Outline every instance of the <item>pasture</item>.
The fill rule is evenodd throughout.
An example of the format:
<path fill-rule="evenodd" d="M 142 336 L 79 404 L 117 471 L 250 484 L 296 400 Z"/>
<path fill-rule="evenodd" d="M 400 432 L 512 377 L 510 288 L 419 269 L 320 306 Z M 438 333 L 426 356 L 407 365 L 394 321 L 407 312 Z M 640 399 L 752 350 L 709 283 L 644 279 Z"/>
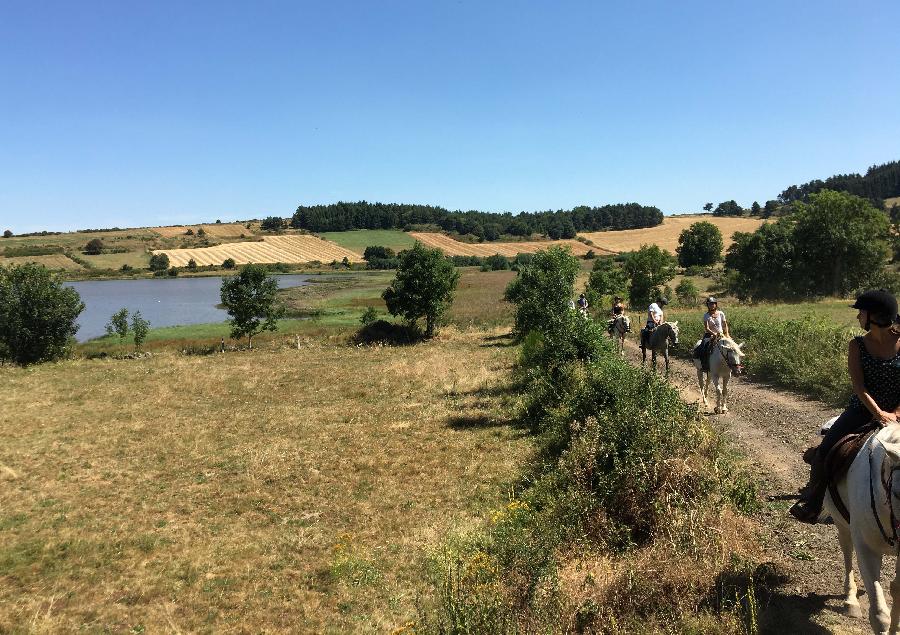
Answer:
<path fill-rule="evenodd" d="M 340 261 L 345 257 L 350 262 L 362 262 L 361 256 L 352 251 L 311 235 L 296 235 L 264 236 L 260 241 L 228 243 L 205 248 L 173 249 L 154 250 L 154 254 L 163 253 L 167 255 L 172 266 L 183 267 L 193 258 L 198 265 L 221 265 L 226 258 L 233 258 L 237 264 L 258 263 L 304 263 L 317 261 L 326 263 L 335 260 Z"/>
<path fill-rule="evenodd" d="M 662 224 L 655 227 L 638 229 L 596 232 L 582 232 L 578 234 L 596 244 L 596 252 L 620 253 L 638 250 L 643 245 L 655 244 L 675 255 L 680 232 L 697 222 L 706 221 L 718 226 L 723 236 L 725 250 L 733 242 L 731 238 L 734 232 L 752 232 L 764 223 L 763 219 L 744 217 L 715 217 L 711 215 L 676 215 L 665 217 Z"/>
<path fill-rule="evenodd" d="M 366 246 L 381 246 L 390 248 L 397 252 L 414 247 L 415 240 L 410 234 L 399 230 L 353 230 L 341 232 L 322 232 L 317 234 L 322 238 L 361 255 L 364 253 Z"/>
<path fill-rule="evenodd" d="M 242 223 L 202 223 L 204 224 L 190 225 L 158 227 L 149 228 L 154 232 L 165 238 L 173 238 L 185 235 L 189 229 L 193 231 L 195 235 L 201 227 L 208 236 L 219 239 L 239 239 L 245 236 L 254 233 Z"/>
<path fill-rule="evenodd" d="M 502 242 L 466 243 L 458 241 L 444 234 L 429 232 L 410 232 L 410 236 L 422 243 L 427 247 L 439 249 L 449 256 L 488 256 L 496 254 L 512 257 L 520 253 L 533 253 L 547 249 L 553 246 L 561 246 L 568 247 L 575 256 L 582 256 L 592 250 L 599 256 L 606 252 L 602 249 L 589 246 L 579 241 L 571 240 L 520 242 Z"/>

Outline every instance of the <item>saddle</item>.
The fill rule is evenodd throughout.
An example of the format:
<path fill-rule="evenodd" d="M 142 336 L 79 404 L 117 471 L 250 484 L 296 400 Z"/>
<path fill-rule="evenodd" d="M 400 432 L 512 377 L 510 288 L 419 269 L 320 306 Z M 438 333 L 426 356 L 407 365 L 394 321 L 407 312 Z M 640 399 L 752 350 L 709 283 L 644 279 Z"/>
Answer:
<path fill-rule="evenodd" d="M 826 456 L 825 461 L 825 477 L 828 484 L 828 490 L 837 509 L 849 524 L 850 519 L 848 511 L 837 489 L 837 483 L 846 473 L 862 447 L 871 435 L 876 433 L 880 426 L 873 422 L 864 425 L 852 433 L 846 435 L 835 444 Z M 807 455 L 808 451 L 804 455 L 804 461 L 812 458 Z"/>

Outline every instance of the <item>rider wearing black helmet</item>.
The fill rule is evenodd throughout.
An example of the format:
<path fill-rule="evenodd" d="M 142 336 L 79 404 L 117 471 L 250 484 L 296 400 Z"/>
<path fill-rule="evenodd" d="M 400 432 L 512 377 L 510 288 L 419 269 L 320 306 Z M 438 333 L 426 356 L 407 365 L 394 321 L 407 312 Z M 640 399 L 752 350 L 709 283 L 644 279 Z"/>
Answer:
<path fill-rule="evenodd" d="M 694 353 L 694 357 L 701 360 L 701 365 L 704 370 L 708 370 L 709 357 L 710 349 L 718 337 L 723 335 L 730 337 L 727 320 L 724 313 L 718 309 L 718 300 L 711 296 L 706 299 L 707 312 L 703 315 L 704 331 L 701 342 Z"/>
<path fill-rule="evenodd" d="M 851 307 L 859 310 L 857 317 L 859 324 L 867 333 L 850 341 L 848 349 L 848 366 L 853 392 L 847 408 L 830 428 L 812 457 L 810 481 L 804 489 L 800 500 L 790 510 L 791 514 L 803 522 L 815 523 L 820 514 L 827 485 L 824 463 L 827 454 L 842 437 L 871 422 L 882 426 L 897 422 L 900 409 L 900 339 L 898 305 L 896 298 L 884 289 L 864 292 Z"/>

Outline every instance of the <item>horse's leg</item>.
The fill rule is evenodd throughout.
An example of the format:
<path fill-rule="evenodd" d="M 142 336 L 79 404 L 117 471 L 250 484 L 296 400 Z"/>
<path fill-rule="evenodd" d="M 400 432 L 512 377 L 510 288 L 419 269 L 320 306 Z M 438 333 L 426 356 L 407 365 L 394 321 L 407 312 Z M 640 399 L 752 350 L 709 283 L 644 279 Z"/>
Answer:
<path fill-rule="evenodd" d="M 726 372 L 722 377 L 722 412 L 723 414 L 728 412 L 727 401 L 728 388 L 728 384 L 730 377 L 730 373 Z"/>
<path fill-rule="evenodd" d="M 890 615 L 887 608 L 883 591 L 880 581 L 882 559 L 881 554 L 874 551 L 865 543 L 864 537 L 853 536 L 853 543 L 861 576 L 867 593 L 869 597 L 869 621 L 874 633 L 886 633 L 889 627 Z"/>
<path fill-rule="evenodd" d="M 892 599 L 890 629 L 890 633 L 896 634 L 900 625 L 900 556 L 895 559 L 895 579 L 890 583 L 890 588 Z"/>
<path fill-rule="evenodd" d="M 843 613 L 849 617 L 856 618 L 861 618 L 862 614 L 857 597 L 857 589 L 853 569 L 853 546 L 849 527 L 845 526 L 839 522 L 835 523 L 838 533 L 838 537 L 844 560 L 845 573 L 844 584 L 844 592 L 845 596 L 843 604 Z"/>
<path fill-rule="evenodd" d="M 720 384 L 721 379 L 716 372 L 711 369 L 710 373 L 712 377 L 712 383 L 716 392 L 716 402 L 715 413 L 719 414 L 723 413 L 722 408 L 723 399 L 722 388 Z"/>

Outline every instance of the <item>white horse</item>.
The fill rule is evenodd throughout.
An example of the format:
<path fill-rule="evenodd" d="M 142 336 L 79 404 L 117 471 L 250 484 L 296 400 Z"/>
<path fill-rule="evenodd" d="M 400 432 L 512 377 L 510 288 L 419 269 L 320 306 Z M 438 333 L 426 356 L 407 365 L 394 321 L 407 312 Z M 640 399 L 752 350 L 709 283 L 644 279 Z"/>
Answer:
<path fill-rule="evenodd" d="M 624 356 L 624 348 L 626 336 L 626 333 L 630 331 L 630 320 L 625 314 L 620 314 L 610 321 L 610 336 L 616 340 L 617 352 L 622 356 Z"/>
<path fill-rule="evenodd" d="M 831 516 L 837 529 L 845 567 L 843 612 L 852 617 L 861 617 L 853 571 L 853 551 L 856 552 L 860 574 L 870 601 L 869 620 L 874 633 L 897 633 L 900 622 L 900 559 L 898 555 L 898 522 L 894 507 L 894 501 L 900 502 L 900 477 L 895 478 L 895 472 L 900 471 L 900 425 L 889 425 L 868 439 L 862 447 L 845 475 L 837 482 L 837 490 L 849 514 L 849 524 L 832 499 L 830 492 L 826 494 L 824 508 Z M 888 610 L 880 580 L 883 555 L 893 555 L 895 559 L 895 576 L 890 585 L 893 606 Z"/>
<path fill-rule="evenodd" d="M 711 380 L 716 392 L 716 414 L 723 414 L 728 412 L 727 404 L 728 386 L 732 373 L 739 375 L 742 371 L 741 361 L 744 355 L 742 349 L 744 343 L 738 344 L 729 337 L 723 336 L 719 337 L 709 354 L 709 371 L 703 371 L 701 359 L 693 359 L 696 370 L 701 397 L 704 408 L 708 408 L 709 404 L 707 398 L 708 390 Z"/>
<path fill-rule="evenodd" d="M 669 345 L 676 346 L 678 343 L 678 332 L 677 321 L 673 322 L 664 322 L 656 327 L 653 331 L 647 333 L 646 328 L 641 330 L 641 337 L 640 346 L 642 353 L 642 366 L 646 361 L 646 352 L 648 347 L 652 352 L 651 360 L 653 369 L 656 370 L 656 357 L 658 351 L 662 351 L 665 359 L 666 370 L 667 374 L 669 370 L 669 356 L 668 349 Z"/>

